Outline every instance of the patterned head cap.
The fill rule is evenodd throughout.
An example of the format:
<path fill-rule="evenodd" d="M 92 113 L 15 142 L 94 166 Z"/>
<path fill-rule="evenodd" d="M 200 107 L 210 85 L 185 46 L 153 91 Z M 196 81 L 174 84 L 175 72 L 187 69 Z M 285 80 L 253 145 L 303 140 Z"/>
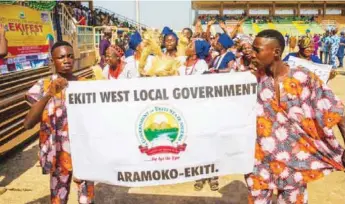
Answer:
<path fill-rule="evenodd" d="M 305 37 L 300 40 L 298 45 L 300 49 L 301 48 L 304 49 L 309 47 L 311 47 L 309 46 L 313 44 L 313 40 L 309 37 Z"/>
<path fill-rule="evenodd" d="M 124 56 L 124 52 L 119 46 L 115 45 L 111 45 L 108 49 L 112 52 L 113 52 L 118 56 L 116 57 L 122 58 L 120 57 Z"/>

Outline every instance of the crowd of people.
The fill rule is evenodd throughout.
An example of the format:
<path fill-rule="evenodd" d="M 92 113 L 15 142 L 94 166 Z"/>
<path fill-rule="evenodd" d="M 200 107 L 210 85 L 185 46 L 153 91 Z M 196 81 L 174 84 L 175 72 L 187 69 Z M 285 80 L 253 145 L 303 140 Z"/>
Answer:
<path fill-rule="evenodd" d="M 203 25 L 207 24 L 210 21 L 214 21 L 216 25 L 217 24 L 222 21 L 233 20 L 239 21 L 245 17 L 245 14 L 241 14 L 243 15 L 236 15 L 234 16 L 230 15 L 226 15 L 220 16 L 222 15 L 199 15 L 197 19 L 200 20 Z"/>
<path fill-rule="evenodd" d="M 279 23 L 297 21 L 302 21 L 307 24 L 315 22 L 315 16 L 303 16 L 303 15 L 299 17 L 293 16 L 294 17 L 284 16 L 264 16 L 266 15 L 260 16 L 248 16 L 245 12 L 240 15 L 222 15 L 222 16 L 218 14 L 213 15 L 211 14 L 207 14 L 199 15 L 197 19 L 200 20 L 203 25 L 205 25 L 210 21 L 215 21 L 215 24 L 218 24 L 220 22 L 230 20 L 240 20 L 244 18 L 246 18 L 246 22 L 251 23 L 265 24 L 270 23 Z"/>
<path fill-rule="evenodd" d="M 308 53 L 310 56 L 311 61 L 321 64 L 326 64 L 331 65 L 334 69 L 343 67 L 344 54 L 345 44 L 345 33 L 342 31 L 338 34 L 337 30 L 333 27 L 326 30 L 325 34 L 317 34 L 311 35 L 309 28 L 306 32 L 306 35 L 300 36 L 300 37 L 293 35 L 286 34 L 285 37 L 286 46 L 289 46 L 289 51 L 292 52 L 298 47 L 300 51 L 307 49 Z"/>
<path fill-rule="evenodd" d="M 69 2 L 64 2 L 73 18 L 74 23 L 78 25 L 91 26 L 116 26 L 120 28 L 123 28 L 136 29 L 136 26 L 129 23 L 128 21 L 124 20 L 123 21 L 116 17 L 115 13 L 111 14 L 107 12 L 97 8 L 93 11 L 88 7 L 84 6 L 79 2 L 67 1 Z"/>
<path fill-rule="evenodd" d="M 252 16 L 247 18 L 247 21 L 254 23 L 262 24 L 271 23 L 275 23 L 290 22 L 290 23 L 293 21 L 302 21 L 307 24 L 315 22 L 315 17 L 313 16 L 302 16 L 298 17 L 294 16 L 293 17 L 273 16 Z"/>
<path fill-rule="evenodd" d="M 286 43 L 283 35 L 277 30 L 263 30 L 254 37 L 239 33 L 239 29 L 243 21 L 239 22 L 231 33 L 226 29 L 216 35 L 211 35 L 210 28 L 212 24 L 208 22 L 206 32 L 198 25 L 194 32 L 189 28 L 185 28 L 179 35 L 167 26 L 162 31 L 148 30 L 142 33 L 136 32 L 130 35 L 127 41 L 120 38 L 115 45 L 110 42 L 113 32 L 106 27 L 100 49 L 101 60 L 100 65 L 101 74 L 95 80 L 111 80 L 135 78 L 211 74 L 241 72 L 251 72 L 258 80 L 257 97 L 257 139 L 255 151 L 255 165 L 252 173 L 245 175 L 248 188 L 250 203 L 271 203 L 273 192 L 278 189 L 278 203 L 307 203 L 307 184 L 324 176 L 333 171 L 344 171 L 345 161 L 344 149 L 335 138 L 332 128 L 337 125 L 345 141 L 345 130 L 344 107 L 342 103 L 319 77 L 304 67 L 292 67 L 283 61 L 292 55 L 306 60 L 320 62 L 315 55 L 315 40 L 308 35 L 298 40 L 298 53 L 293 52 L 283 59 Z M 32 105 L 23 125 L 28 130 L 41 121 L 40 140 L 40 163 L 43 169 L 43 174 L 51 174 L 51 203 L 67 203 L 70 183 L 73 179 L 78 185 L 79 203 L 92 203 L 94 199 L 94 184 L 90 181 L 84 181 L 73 178 L 68 133 L 68 125 L 64 92 L 68 82 L 84 80 L 73 75 L 74 54 L 71 43 L 60 41 L 52 46 L 51 53 L 56 73 L 50 77 L 38 81 L 26 94 L 27 99 Z M 218 177 L 195 181 L 194 190 L 201 190 L 207 180 L 212 190 L 218 190 Z M 333 48 L 334 41 L 328 51 L 335 53 L 339 47 Z M 332 31 L 332 36 L 325 36 L 335 39 L 335 31 Z"/>

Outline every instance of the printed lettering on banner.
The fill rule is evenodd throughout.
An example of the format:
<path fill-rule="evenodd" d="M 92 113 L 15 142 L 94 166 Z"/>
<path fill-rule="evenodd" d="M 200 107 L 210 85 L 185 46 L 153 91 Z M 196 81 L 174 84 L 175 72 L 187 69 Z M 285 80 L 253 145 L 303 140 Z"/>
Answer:
<path fill-rule="evenodd" d="M 102 81 L 92 81 L 70 82 L 66 93 L 67 111 L 73 168 L 75 177 L 82 179 L 123 186 L 149 186 L 181 183 L 214 176 L 220 176 L 235 173 L 248 173 L 253 170 L 256 133 L 256 78 L 249 72 L 239 73 L 192 76 L 144 78 Z"/>

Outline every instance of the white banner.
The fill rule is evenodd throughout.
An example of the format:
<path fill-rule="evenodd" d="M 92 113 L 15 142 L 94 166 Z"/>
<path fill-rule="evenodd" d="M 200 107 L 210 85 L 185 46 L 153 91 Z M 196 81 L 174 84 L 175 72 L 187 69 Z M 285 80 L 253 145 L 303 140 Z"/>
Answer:
<path fill-rule="evenodd" d="M 326 84 L 330 75 L 331 69 L 332 71 L 332 66 L 330 65 L 324 64 L 320 64 L 314 63 L 311 61 L 291 56 L 290 56 L 288 60 L 288 64 L 293 68 L 299 66 L 305 67 L 307 69 L 312 72 L 316 75 Z"/>
<path fill-rule="evenodd" d="M 171 77 L 143 78 L 125 80 L 70 82 L 66 95 L 73 167 L 75 178 L 131 187 L 181 183 L 214 176 L 220 176 L 235 173 L 248 173 L 252 171 L 254 163 L 254 154 L 256 134 L 256 79 L 250 73 L 241 73 Z"/>

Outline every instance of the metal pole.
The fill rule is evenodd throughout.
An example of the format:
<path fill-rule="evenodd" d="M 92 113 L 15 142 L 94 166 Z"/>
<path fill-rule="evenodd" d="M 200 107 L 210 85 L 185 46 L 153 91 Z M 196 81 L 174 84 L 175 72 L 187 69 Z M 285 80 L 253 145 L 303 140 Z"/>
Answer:
<path fill-rule="evenodd" d="M 63 40 L 61 26 L 60 17 L 58 9 L 59 6 L 62 6 L 57 2 L 56 6 L 55 7 L 53 13 L 54 11 L 54 17 L 56 29 L 57 37 L 57 41 L 61 41 Z"/>
<path fill-rule="evenodd" d="M 141 32 L 140 21 L 140 12 L 139 8 L 140 10 L 139 0 L 136 0 L 136 17 L 137 25 L 139 32 Z"/>
<path fill-rule="evenodd" d="M 189 27 L 192 28 L 193 24 L 192 26 L 193 18 L 192 20 L 193 16 L 192 18 L 193 10 L 191 6 L 189 14 Z"/>

